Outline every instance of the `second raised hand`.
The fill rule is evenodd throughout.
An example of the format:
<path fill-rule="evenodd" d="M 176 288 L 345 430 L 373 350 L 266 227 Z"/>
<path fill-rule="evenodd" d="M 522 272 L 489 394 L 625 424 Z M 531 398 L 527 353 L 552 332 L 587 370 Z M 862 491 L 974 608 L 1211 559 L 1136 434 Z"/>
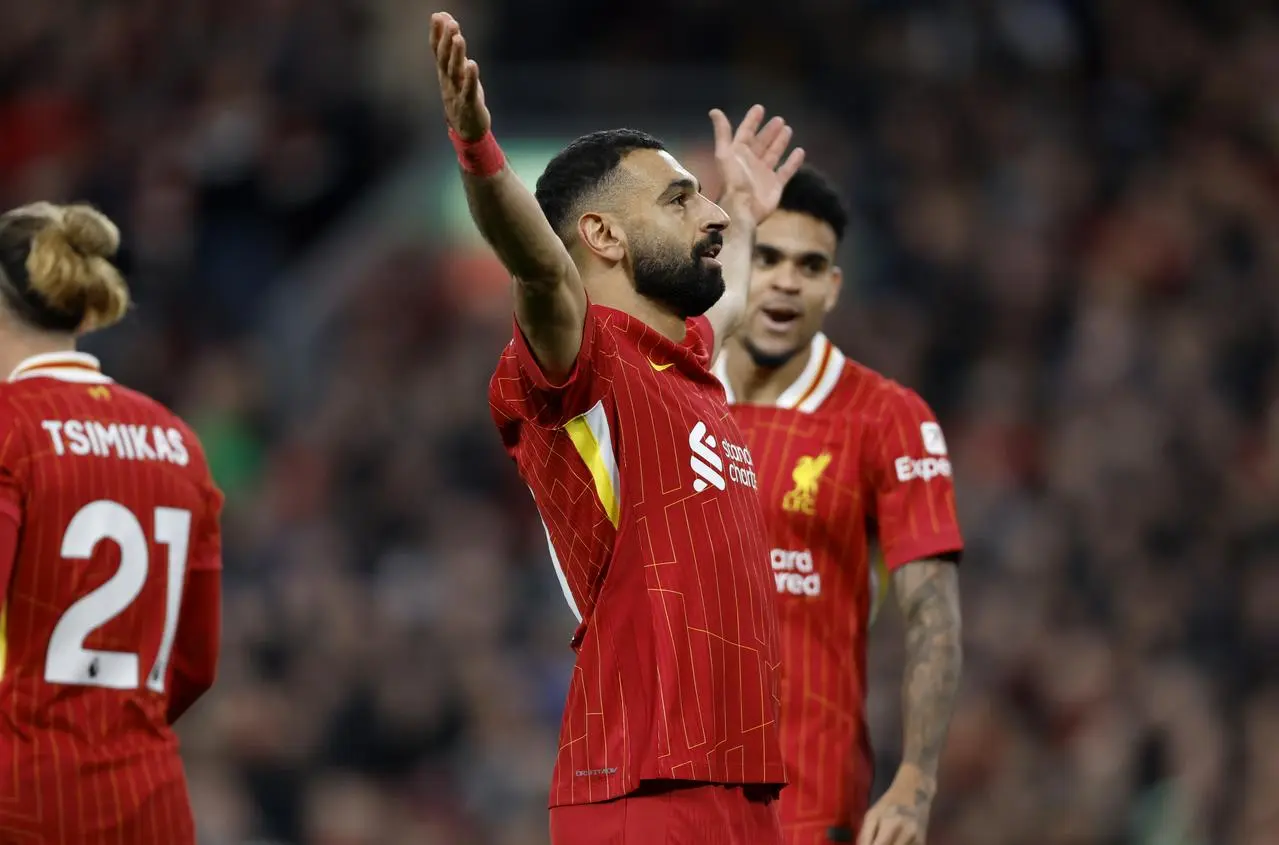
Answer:
<path fill-rule="evenodd" d="M 738 214 L 747 213 L 758 223 L 775 210 L 786 185 L 803 163 L 805 155 L 803 148 L 796 148 L 782 161 L 793 135 L 793 130 L 779 115 L 764 123 L 765 109 L 760 104 L 751 107 L 735 131 L 722 109 L 711 109 L 710 116 L 714 133 L 716 161 L 724 184 L 723 202 Z"/>

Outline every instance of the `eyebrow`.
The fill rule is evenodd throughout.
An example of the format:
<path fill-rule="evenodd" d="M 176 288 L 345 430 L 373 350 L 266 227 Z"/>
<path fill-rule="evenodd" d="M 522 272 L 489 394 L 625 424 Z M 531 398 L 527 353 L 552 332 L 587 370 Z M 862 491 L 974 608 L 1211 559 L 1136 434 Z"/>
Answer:
<path fill-rule="evenodd" d="M 804 250 L 797 252 L 791 252 L 767 243 L 756 242 L 755 247 L 757 252 L 772 254 L 780 258 L 787 258 L 801 263 L 815 260 L 827 263 L 833 263 L 833 257 L 821 250 Z"/>
<path fill-rule="evenodd" d="M 696 193 L 700 192 L 700 188 L 695 180 L 688 178 L 681 178 L 672 181 L 659 197 L 659 202 L 664 200 L 671 199 L 687 191 L 691 191 Z"/>

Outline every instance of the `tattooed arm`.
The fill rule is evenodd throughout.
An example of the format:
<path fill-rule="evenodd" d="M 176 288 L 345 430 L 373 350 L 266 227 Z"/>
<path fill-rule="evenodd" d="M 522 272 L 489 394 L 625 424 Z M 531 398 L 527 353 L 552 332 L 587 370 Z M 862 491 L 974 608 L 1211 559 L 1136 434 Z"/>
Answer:
<path fill-rule="evenodd" d="M 906 625 L 906 665 L 903 686 L 903 714 L 904 728 L 903 767 L 911 767 L 928 783 L 935 787 L 939 758 L 945 741 L 962 670 L 961 615 L 956 565 L 948 561 L 932 559 L 913 562 L 902 567 L 894 574 L 894 586 Z"/>
<path fill-rule="evenodd" d="M 938 763 L 945 741 L 962 671 L 961 615 L 956 564 L 943 559 L 927 559 L 905 564 L 894 573 L 894 587 L 906 626 L 906 659 L 902 695 L 903 721 L 903 759 L 892 785 L 866 817 L 859 841 L 863 845 L 924 845 L 931 804 L 936 791 Z"/>

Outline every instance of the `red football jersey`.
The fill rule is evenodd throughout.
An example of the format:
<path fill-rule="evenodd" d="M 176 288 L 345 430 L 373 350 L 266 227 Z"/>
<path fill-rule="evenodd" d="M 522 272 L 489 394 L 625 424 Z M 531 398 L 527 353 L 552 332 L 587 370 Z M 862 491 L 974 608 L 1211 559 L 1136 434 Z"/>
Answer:
<path fill-rule="evenodd" d="M 129 845 L 194 843 L 194 829 L 172 720 L 211 683 L 217 653 L 220 495 L 213 485 L 197 439 L 186 425 L 154 401 L 111 382 L 89 355 L 71 353 L 30 358 L 0 388 L 0 517 L 10 542 L 0 572 L 0 651 L 0 841 Z"/>
<path fill-rule="evenodd" d="M 780 810 L 788 844 L 824 842 L 829 827 L 857 830 L 867 809 L 873 762 L 865 719 L 866 633 L 878 602 L 887 588 L 887 572 L 916 560 L 961 551 L 963 544 L 956 518 L 951 466 L 942 432 L 928 406 L 915 393 L 846 358 L 823 334 L 813 340 L 808 366 L 773 405 L 734 404 L 722 357 L 714 370 L 730 392 L 729 402 L 755 459 L 761 497 L 770 533 L 770 554 L 782 636 L 782 746 L 790 785 L 782 794 Z M 872 565 L 871 543 L 877 538 L 883 562 Z"/>
<path fill-rule="evenodd" d="M 785 782 L 777 732 L 778 639 L 767 540 L 751 456 L 727 408 L 722 387 L 708 369 L 712 338 L 708 320 L 689 320 L 685 342 L 676 343 L 621 311 L 590 305 L 575 371 L 558 387 L 546 379 L 518 329 L 498 365 L 490 390 L 493 417 L 542 515 L 552 558 L 568 602 L 580 623 L 573 640 L 577 660 L 566 704 L 550 799 L 551 807 L 608 800 L 633 791 L 643 779 L 675 779 L 732 784 Z"/>

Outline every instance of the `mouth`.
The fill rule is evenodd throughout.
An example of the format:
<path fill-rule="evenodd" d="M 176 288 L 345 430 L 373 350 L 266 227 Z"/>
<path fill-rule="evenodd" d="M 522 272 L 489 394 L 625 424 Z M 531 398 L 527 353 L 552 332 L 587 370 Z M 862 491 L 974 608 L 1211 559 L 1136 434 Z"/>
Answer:
<path fill-rule="evenodd" d="M 798 320 L 801 315 L 800 309 L 788 304 L 773 304 L 761 308 L 761 314 L 766 330 L 779 333 L 789 331 Z"/>
<path fill-rule="evenodd" d="M 700 258 L 703 264 L 712 267 L 722 267 L 722 263 L 717 259 L 723 244 L 713 243 L 701 253 Z"/>

